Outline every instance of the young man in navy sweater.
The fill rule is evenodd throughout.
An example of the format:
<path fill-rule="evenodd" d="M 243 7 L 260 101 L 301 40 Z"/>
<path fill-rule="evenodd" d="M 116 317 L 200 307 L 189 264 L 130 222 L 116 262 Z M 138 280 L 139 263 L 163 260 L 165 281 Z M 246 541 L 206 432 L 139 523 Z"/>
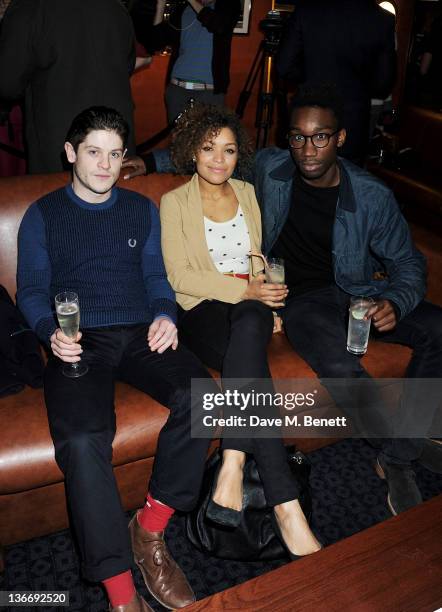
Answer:
<path fill-rule="evenodd" d="M 190 438 L 190 381 L 192 377 L 208 379 L 208 386 L 214 384 L 196 357 L 179 344 L 177 336 L 175 296 L 167 280 L 160 247 L 160 226 L 157 210 L 150 200 L 132 191 L 116 188 L 128 135 L 128 126 L 119 112 L 103 107 L 91 107 L 75 118 L 68 133 L 65 151 L 74 168 L 72 183 L 45 196 L 33 204 L 24 216 L 19 233 L 18 284 L 17 302 L 35 333 L 53 350 L 45 372 L 45 398 L 57 462 L 65 476 L 68 502 L 81 553 L 83 573 L 88 580 L 104 582 L 113 610 L 127 612 L 151 610 L 146 602 L 136 593 L 130 568 L 134 556 L 151 594 L 167 608 L 180 608 L 192 602 L 194 597 L 186 578 L 168 552 L 162 535 L 173 510 L 189 511 L 197 501 L 209 440 Z M 133 518 L 128 529 L 112 470 L 112 443 L 115 433 L 114 382 L 118 378 L 147 393 L 170 409 L 170 415 L 160 434 L 146 505 Z M 82 330 L 73 341 L 59 330 L 54 313 L 54 295 L 66 289 L 76 292 L 80 298 Z M 68 378 L 62 375 L 63 362 L 74 363 L 82 360 L 90 366 L 88 372 L 80 378 Z"/>

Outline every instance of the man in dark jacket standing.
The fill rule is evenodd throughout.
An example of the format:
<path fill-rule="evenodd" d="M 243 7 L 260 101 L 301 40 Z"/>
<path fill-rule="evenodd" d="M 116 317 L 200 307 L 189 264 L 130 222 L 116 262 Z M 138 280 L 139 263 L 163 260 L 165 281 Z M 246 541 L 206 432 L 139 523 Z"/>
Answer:
<path fill-rule="evenodd" d="M 135 63 L 133 26 L 127 11 L 118 0 L 89 0 L 83 3 L 72 0 L 13 0 L 4 17 L 0 38 L 0 99 L 15 100 L 25 95 L 25 121 L 29 163 L 28 168 L 31 173 L 57 172 L 63 169 L 62 144 L 72 118 L 85 108 L 95 105 L 105 104 L 119 110 L 129 124 L 133 135 L 133 105 L 129 79 Z M 133 136 L 128 145 L 129 153 L 134 152 Z"/>
<path fill-rule="evenodd" d="M 369 137 L 370 103 L 371 98 L 385 99 L 391 92 L 396 74 L 395 23 L 394 16 L 384 10 L 373 0 L 298 0 L 294 12 L 289 21 L 281 42 L 276 60 L 276 67 L 280 76 L 291 80 L 298 84 L 307 81 L 311 84 L 328 82 L 336 85 L 344 100 L 344 110 L 347 132 L 347 139 L 339 154 L 357 163 L 362 163 L 366 154 Z"/>

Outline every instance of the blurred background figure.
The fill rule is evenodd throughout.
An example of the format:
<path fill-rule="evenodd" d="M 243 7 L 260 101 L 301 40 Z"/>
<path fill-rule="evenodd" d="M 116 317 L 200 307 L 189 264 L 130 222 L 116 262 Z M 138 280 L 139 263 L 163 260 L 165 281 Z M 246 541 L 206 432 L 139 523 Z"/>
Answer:
<path fill-rule="evenodd" d="M 128 10 L 133 22 L 136 40 L 136 57 L 135 70 L 150 64 L 152 60 L 150 33 L 153 25 L 153 21 L 156 11 L 156 0 L 128 0 L 123 2 Z"/>
<path fill-rule="evenodd" d="M 0 23 L 3 18 L 6 9 L 10 3 L 10 0 L 0 0 Z"/>
<path fill-rule="evenodd" d="M 422 78 L 422 87 L 421 85 L 422 96 L 429 106 L 437 110 L 442 112 L 442 15 L 439 15 L 432 23 L 430 31 L 424 38 L 422 51 L 423 51 L 420 62 L 420 74 Z"/>
<path fill-rule="evenodd" d="M 25 174 L 25 163 L 23 151 L 22 124 L 22 113 L 20 107 L 4 100 L 0 100 L 0 177 Z M 0 31 L 2 21 L 7 8 L 10 4 L 10 0 L 0 0 Z"/>
<path fill-rule="evenodd" d="M 169 16 L 166 10 L 166 0 L 157 0 L 154 21 L 154 27 L 143 36 L 139 34 L 139 39 L 149 51 L 155 51 L 170 45 L 173 51 L 168 83 L 165 96 L 169 124 L 182 112 L 189 99 L 193 98 L 201 102 L 222 106 L 230 82 L 230 64 L 232 33 L 241 11 L 240 0 L 187 0 L 168 3 L 175 6 Z"/>
<path fill-rule="evenodd" d="M 276 68 L 280 76 L 297 84 L 307 81 L 312 84 L 326 82 L 335 84 L 344 99 L 344 116 L 348 137 L 339 154 L 362 165 L 368 149 L 371 98 L 385 99 L 391 92 L 396 76 L 395 17 L 378 6 L 375 0 L 298 0 L 294 12 L 287 23 L 276 59 Z"/>
<path fill-rule="evenodd" d="M 83 2 L 72 0 L 12 0 L 3 20 L 0 35 L 0 99 L 14 101 L 24 96 L 25 108 L 25 127 L 29 173 L 57 172 L 63 169 L 62 145 L 72 118 L 85 108 L 95 105 L 110 105 L 121 112 L 131 127 L 131 139 L 128 146 L 129 153 L 134 153 L 133 108 L 129 79 L 135 64 L 134 32 L 131 20 L 125 7 L 117 0 L 90 0 Z"/>
<path fill-rule="evenodd" d="M 407 76 L 405 84 L 405 99 L 410 104 L 442 112 L 442 9 L 439 2 L 433 2 L 417 1 L 415 5 L 414 21 L 408 56 Z"/>

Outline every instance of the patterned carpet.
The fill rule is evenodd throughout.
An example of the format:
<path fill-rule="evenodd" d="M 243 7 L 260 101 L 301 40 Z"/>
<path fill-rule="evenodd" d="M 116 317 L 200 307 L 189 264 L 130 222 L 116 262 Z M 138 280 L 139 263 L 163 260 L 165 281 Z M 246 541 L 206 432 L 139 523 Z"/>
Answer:
<path fill-rule="evenodd" d="M 313 528 L 323 542 L 330 544 L 391 517 L 386 505 L 386 485 L 376 475 L 373 469 L 376 452 L 362 440 L 344 440 L 308 454 L 312 464 L 311 482 L 314 501 Z M 106 599 L 102 587 L 85 583 L 79 575 L 79 560 L 68 530 L 11 546 L 6 552 L 6 571 L 0 578 L 0 590 L 18 591 L 23 590 L 70 590 L 70 609 L 74 612 L 100 612 L 108 609 Z M 166 536 L 171 552 L 185 573 L 198 599 L 247 580 L 282 565 L 285 561 L 278 561 L 270 563 L 254 562 L 243 563 L 221 560 L 207 556 L 194 549 L 184 535 L 184 518 L 175 515 L 168 528 Z M 425 500 L 442 492 L 442 477 L 416 466 L 417 481 Z M 135 568 L 135 577 L 137 586 L 154 610 L 164 610 L 146 591 L 140 573 Z M 20 609 L 54 612 L 54 607 L 27 607 Z M 14 612 L 17 608 L 9 608 Z"/>

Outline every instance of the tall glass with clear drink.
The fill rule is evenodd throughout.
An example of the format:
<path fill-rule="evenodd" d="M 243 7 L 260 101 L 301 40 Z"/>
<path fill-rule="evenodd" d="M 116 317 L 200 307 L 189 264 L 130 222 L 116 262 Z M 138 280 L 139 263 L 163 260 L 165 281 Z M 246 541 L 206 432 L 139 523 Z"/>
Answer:
<path fill-rule="evenodd" d="M 266 281 L 270 283 L 284 284 L 285 280 L 285 276 L 284 261 L 282 258 L 267 258 L 267 265 L 265 269 Z M 284 306 L 286 301 L 283 301 Z"/>
<path fill-rule="evenodd" d="M 370 308 L 375 303 L 372 298 L 359 296 L 352 296 L 350 301 L 349 314 L 347 345 L 347 349 L 351 354 L 362 355 L 366 353 L 368 342 L 370 329 L 371 319 L 363 319 Z"/>
<path fill-rule="evenodd" d="M 79 331 L 80 315 L 80 310 L 78 296 L 75 292 L 66 291 L 55 295 L 55 306 L 60 329 L 67 337 L 75 339 Z M 82 376 L 88 371 L 88 365 L 77 362 L 75 363 L 68 363 L 63 366 L 62 372 L 66 377 L 75 378 Z"/>

